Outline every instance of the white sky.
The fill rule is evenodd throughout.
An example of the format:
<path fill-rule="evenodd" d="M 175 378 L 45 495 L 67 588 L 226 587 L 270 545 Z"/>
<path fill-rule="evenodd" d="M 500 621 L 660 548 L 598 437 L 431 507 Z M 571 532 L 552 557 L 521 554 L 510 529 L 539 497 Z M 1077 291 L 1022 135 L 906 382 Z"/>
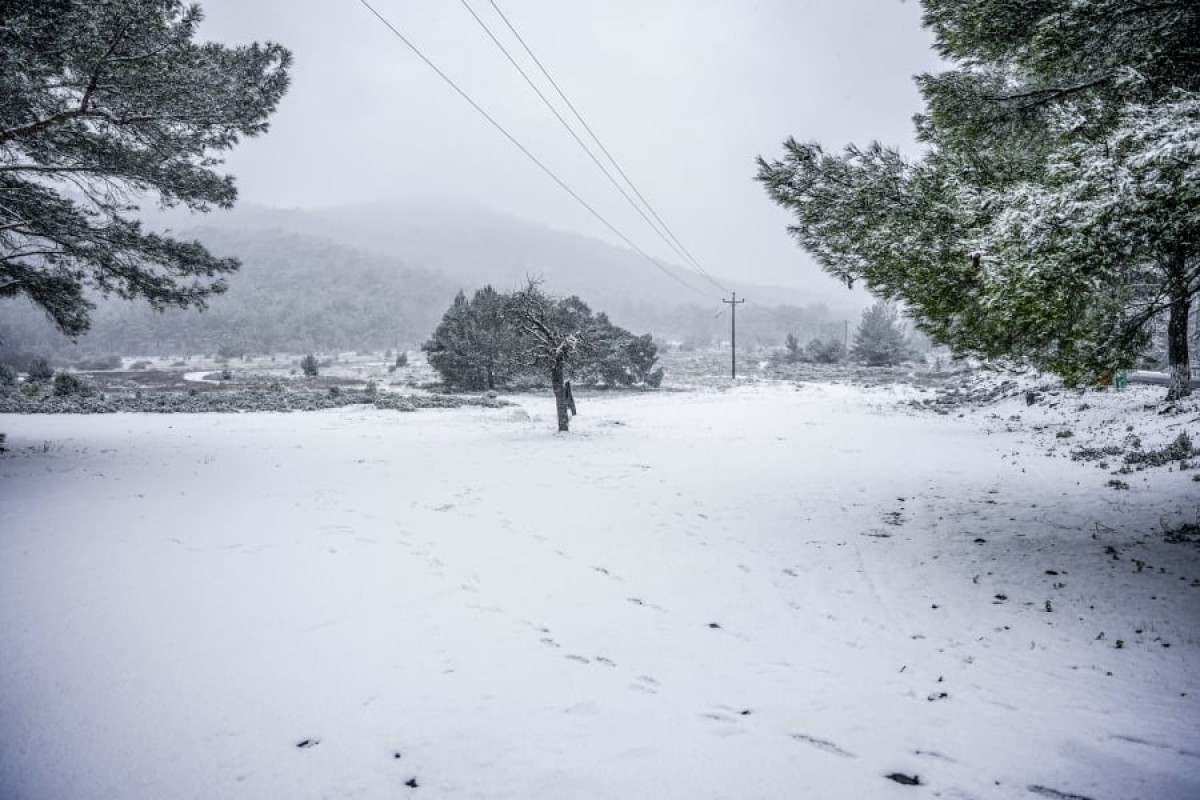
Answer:
<path fill-rule="evenodd" d="M 755 155 L 776 156 L 788 134 L 834 146 L 875 139 L 912 149 L 911 117 L 922 105 L 911 76 L 939 68 L 929 35 L 920 27 L 920 4 L 895 0 L 590 0 L 496 0 L 502 9 L 664 219 L 708 271 L 718 276 L 801 287 L 825 278 L 784 232 L 789 219 L 753 180 Z M 201 35 L 230 44 L 269 39 L 288 45 L 295 55 L 292 86 L 266 136 L 239 145 L 226 164 L 238 178 L 242 201 L 282 207 L 315 207 L 425 197 L 468 200 L 557 228 L 617 240 L 505 140 L 355 0 L 202 0 L 207 17 Z M 461 5 L 454 0 L 374 0 L 373 5 L 554 171 L 639 245 L 660 258 L 679 263 L 580 150 Z M 508 33 L 486 0 L 469 0 L 499 34 Z"/>

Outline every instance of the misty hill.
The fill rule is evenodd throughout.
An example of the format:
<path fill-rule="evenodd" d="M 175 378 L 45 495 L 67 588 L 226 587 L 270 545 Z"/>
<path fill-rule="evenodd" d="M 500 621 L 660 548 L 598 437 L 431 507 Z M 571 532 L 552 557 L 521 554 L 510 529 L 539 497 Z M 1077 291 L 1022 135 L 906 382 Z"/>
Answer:
<path fill-rule="evenodd" d="M 94 315 L 92 329 L 74 348 L 34 308 L 23 302 L 4 302 L 0 336 L 7 348 L 70 355 L 74 353 L 123 353 L 127 354 L 213 352 L 219 349 L 256 352 L 415 347 L 425 340 L 452 299 L 457 286 L 437 274 L 410 268 L 396 259 L 385 258 L 321 238 L 274 230 L 235 230 L 207 228 L 180 233 L 181 237 L 199 239 L 218 255 L 234 255 L 242 260 L 242 269 L 228 278 L 229 292 L 213 298 L 204 313 L 174 309 L 159 314 L 141 302 L 101 301 Z"/>
<path fill-rule="evenodd" d="M 706 292 L 696 293 L 655 269 L 638 254 L 589 237 L 555 230 L 481 208 L 427 204 L 420 206 L 373 205 L 320 210 L 281 210 L 250 205 L 202 216 L 171 213 L 148 213 L 145 220 L 150 227 L 172 229 L 179 238 L 197 238 L 217 254 L 238 256 L 244 267 L 229 279 L 229 292 L 213 299 L 207 312 L 172 310 L 160 314 L 139 303 L 100 301 L 91 331 L 74 346 L 24 301 L 0 301 L 0 348 L 68 357 L 80 355 L 236 351 L 259 352 L 415 348 L 426 340 L 459 288 L 469 293 L 487 283 L 504 292 L 522 284 L 528 274 L 541 276 L 552 295 L 576 294 L 626 329 L 701 344 L 728 339 L 729 319 L 718 290 L 693 272 L 667 267 Z M 738 310 L 739 343 L 779 346 L 788 332 L 802 339 L 844 335 L 843 319 L 857 319 L 857 311 L 836 313 L 797 290 L 734 283 L 729 287 L 752 301 Z"/>
<path fill-rule="evenodd" d="M 729 323 L 713 321 L 723 310 L 720 290 L 693 271 L 663 263 L 664 269 L 700 290 L 696 292 L 659 270 L 635 252 L 592 237 L 561 231 L 475 205 L 443 201 L 428 201 L 350 206 L 317 210 L 276 209 L 248 204 L 203 218 L 206 227 L 230 230 L 276 230 L 323 236 L 342 244 L 390 258 L 397 258 L 414 268 L 434 272 L 467 291 L 489 284 L 502 291 L 519 287 L 529 275 L 543 277 L 547 291 L 557 295 L 576 294 L 624 327 L 677 339 L 721 338 Z M 831 283 L 810 291 L 721 280 L 723 284 L 751 302 L 739 310 L 739 329 L 744 321 L 746 334 L 779 344 L 788 331 L 805 338 L 820 335 L 845 319 L 855 320 L 866 303 Z M 185 226 L 197 218 L 158 217 L 155 224 Z"/>

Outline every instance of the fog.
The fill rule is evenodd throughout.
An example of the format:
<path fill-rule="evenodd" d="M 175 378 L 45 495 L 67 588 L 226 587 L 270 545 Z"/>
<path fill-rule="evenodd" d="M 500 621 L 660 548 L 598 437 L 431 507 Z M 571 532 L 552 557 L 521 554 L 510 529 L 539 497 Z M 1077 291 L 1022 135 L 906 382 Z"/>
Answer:
<path fill-rule="evenodd" d="M 833 145 L 877 139 L 913 151 L 911 116 L 921 107 L 911 76 L 938 66 L 916 4 L 889 0 L 840 0 L 743 2 L 498 0 L 498 5 L 658 212 L 706 270 L 721 279 L 832 291 L 832 283 L 787 236 L 788 214 L 772 205 L 753 177 L 755 155 L 775 156 L 787 135 Z M 230 154 L 225 167 L 237 177 L 242 202 L 284 208 L 313 208 L 426 198 L 493 209 L 549 226 L 625 245 L 533 164 L 424 64 L 360 2 L 295 2 L 291 0 L 205 0 L 202 37 L 232 45 L 267 39 L 285 43 L 295 54 L 292 86 L 266 136 L 244 142 Z M 640 248 L 667 262 L 681 262 L 617 193 L 498 50 L 461 2 L 374 0 L 372 5 L 493 117 Z M 524 55 L 488 1 L 474 0 L 470 5 L 520 57 Z"/>

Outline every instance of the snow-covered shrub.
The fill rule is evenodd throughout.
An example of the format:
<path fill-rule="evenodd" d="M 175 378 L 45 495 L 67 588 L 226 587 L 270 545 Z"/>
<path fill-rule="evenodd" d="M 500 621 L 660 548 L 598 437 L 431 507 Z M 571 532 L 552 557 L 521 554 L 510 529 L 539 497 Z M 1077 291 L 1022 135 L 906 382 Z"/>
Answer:
<path fill-rule="evenodd" d="M 51 380 L 54 376 L 54 372 L 45 358 L 38 357 L 31 360 L 27 370 L 27 374 L 30 381 L 38 382 Z"/>
<path fill-rule="evenodd" d="M 117 370 L 121 368 L 123 363 L 121 356 L 114 354 L 106 355 L 79 361 L 76 367 L 81 370 L 88 371 Z"/>
<path fill-rule="evenodd" d="M 843 343 L 835 338 L 831 338 L 826 340 L 814 339 L 807 344 L 805 351 L 807 358 L 815 363 L 826 364 L 838 363 L 845 358 L 845 348 Z"/>
<path fill-rule="evenodd" d="M 61 371 L 54 375 L 53 384 L 53 396 L 60 397 L 89 396 L 95 392 L 94 388 L 84 380 L 76 375 L 63 371 Z"/>
<path fill-rule="evenodd" d="M 300 362 L 300 367 L 303 373 L 307 377 L 314 377 L 318 376 L 320 367 L 319 363 L 315 356 L 310 353 L 305 356 Z"/>

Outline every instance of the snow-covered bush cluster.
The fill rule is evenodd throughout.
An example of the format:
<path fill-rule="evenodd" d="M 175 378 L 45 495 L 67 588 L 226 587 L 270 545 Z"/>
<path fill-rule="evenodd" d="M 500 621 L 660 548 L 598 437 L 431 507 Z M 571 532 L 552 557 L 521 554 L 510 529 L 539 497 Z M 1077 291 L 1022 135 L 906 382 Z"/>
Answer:
<path fill-rule="evenodd" d="M 372 405 L 378 408 L 405 412 L 431 408 L 456 408 L 466 406 L 499 407 L 508 404 L 494 396 L 469 397 L 446 395 L 404 395 L 356 389 L 325 393 L 289 391 L 278 385 L 229 391 L 141 392 L 130 394 L 101 394 L 89 389 L 64 393 L 59 393 L 57 377 L 54 389 L 41 389 L 35 384 L 24 384 L 21 390 L 0 391 L 0 413 L 38 413 L 97 414 L 125 412 L 172 413 L 228 413 L 314 411 L 357 405 Z M 59 378 L 87 387 L 79 378 L 61 372 Z"/>

